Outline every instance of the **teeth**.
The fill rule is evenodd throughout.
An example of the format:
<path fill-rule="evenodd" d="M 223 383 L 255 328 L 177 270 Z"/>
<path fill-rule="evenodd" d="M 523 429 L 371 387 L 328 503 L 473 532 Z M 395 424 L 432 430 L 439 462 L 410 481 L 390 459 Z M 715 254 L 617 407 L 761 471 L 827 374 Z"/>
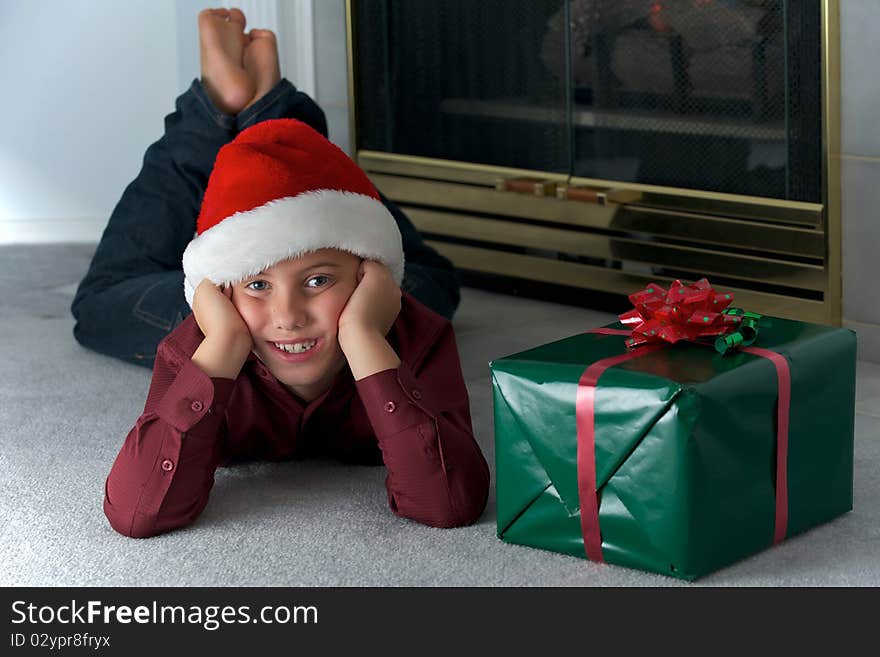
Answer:
<path fill-rule="evenodd" d="M 316 339 L 304 342 L 291 344 L 285 344 L 273 343 L 278 349 L 283 350 L 289 353 L 302 353 L 312 348 L 316 343 Z"/>

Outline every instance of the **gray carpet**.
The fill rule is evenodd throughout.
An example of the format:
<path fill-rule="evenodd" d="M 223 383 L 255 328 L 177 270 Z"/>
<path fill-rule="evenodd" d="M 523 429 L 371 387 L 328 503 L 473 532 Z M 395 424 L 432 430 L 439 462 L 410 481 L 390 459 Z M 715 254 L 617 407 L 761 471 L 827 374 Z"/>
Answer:
<path fill-rule="evenodd" d="M 457 529 L 432 529 L 396 517 L 387 509 L 383 469 L 316 462 L 245 465 L 219 470 L 210 502 L 195 526 L 146 540 L 127 539 L 113 532 L 102 513 L 103 482 L 123 439 L 141 411 L 150 380 L 150 372 L 85 350 L 73 340 L 69 306 L 76 285 L 87 267 L 94 245 L 59 244 L 0 247 L 0 467 L 3 485 L 0 501 L 0 586 L 155 586 L 438 585 L 461 586 L 682 586 L 678 580 L 504 543 L 496 539 L 494 484 L 487 509 L 476 525 Z M 697 585 L 721 586 L 880 585 L 880 365 L 859 362 L 854 512 L 698 581 Z M 455 324 L 471 400 L 475 434 L 492 466 L 494 457 L 488 360 L 610 321 L 611 315 L 467 289 Z"/>

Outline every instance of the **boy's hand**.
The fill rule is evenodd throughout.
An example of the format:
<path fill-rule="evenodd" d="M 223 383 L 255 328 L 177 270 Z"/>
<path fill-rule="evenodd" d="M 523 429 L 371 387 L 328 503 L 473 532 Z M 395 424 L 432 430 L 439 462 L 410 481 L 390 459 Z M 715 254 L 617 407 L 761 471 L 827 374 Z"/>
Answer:
<path fill-rule="evenodd" d="M 358 273 L 359 282 L 338 320 L 340 344 L 344 336 L 356 333 L 373 333 L 384 337 L 389 331 L 401 310 L 401 291 L 394 281 L 387 266 L 375 261 L 363 260 Z"/>
<path fill-rule="evenodd" d="M 338 320 L 338 341 L 356 381 L 378 372 L 398 367 L 401 361 L 385 338 L 401 310 L 401 291 L 394 281 L 387 267 L 377 262 L 365 260 L 361 264 L 358 274 L 359 282 Z"/>
<path fill-rule="evenodd" d="M 192 307 L 194 317 L 205 338 L 191 359 L 206 373 L 212 377 L 236 378 L 253 346 L 253 339 L 246 324 L 231 301 L 232 287 L 223 289 L 204 278 L 198 285 L 194 294 Z"/>
<path fill-rule="evenodd" d="M 246 324 L 231 301 L 232 289 L 228 287 L 222 288 L 206 278 L 202 280 L 195 290 L 193 301 L 193 313 L 200 329 L 206 338 L 238 343 L 248 341 L 253 342 Z"/>

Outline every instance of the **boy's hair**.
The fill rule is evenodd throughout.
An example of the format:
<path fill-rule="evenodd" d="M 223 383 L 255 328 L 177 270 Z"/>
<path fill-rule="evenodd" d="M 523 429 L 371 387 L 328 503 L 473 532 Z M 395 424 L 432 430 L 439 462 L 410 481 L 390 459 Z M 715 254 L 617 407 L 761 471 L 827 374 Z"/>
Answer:
<path fill-rule="evenodd" d="M 398 285 L 403 278 L 404 258 L 400 233 L 395 221 L 364 172 L 342 151 L 306 124 L 290 118 L 264 121 L 243 131 L 231 142 L 220 149 L 204 195 L 196 235 L 183 254 L 184 285 L 187 302 L 192 306 L 195 289 L 204 277 L 216 284 L 236 283 L 284 260 L 323 248 L 334 248 L 386 264 Z"/>

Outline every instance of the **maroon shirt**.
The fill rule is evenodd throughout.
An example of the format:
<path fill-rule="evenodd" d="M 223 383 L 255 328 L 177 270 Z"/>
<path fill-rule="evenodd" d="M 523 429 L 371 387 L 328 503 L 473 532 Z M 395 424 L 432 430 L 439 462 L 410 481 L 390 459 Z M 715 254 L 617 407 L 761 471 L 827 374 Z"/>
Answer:
<path fill-rule="evenodd" d="M 448 527 L 473 523 L 486 507 L 490 470 L 472 434 L 468 397 L 451 323 L 404 293 L 401 312 L 387 338 L 402 361 L 398 368 L 382 371 L 355 382 L 347 366 L 327 393 L 307 404 L 286 389 L 252 353 L 235 380 L 208 377 L 190 359 L 204 337 L 191 314 L 159 344 L 146 407 L 127 437 L 106 481 L 104 511 L 112 527 L 126 536 L 149 537 L 194 522 L 207 504 L 216 467 L 238 460 L 285 460 L 319 456 L 366 464 L 384 464 L 387 469 L 386 487 L 390 509 L 396 514 L 431 526 Z"/>

